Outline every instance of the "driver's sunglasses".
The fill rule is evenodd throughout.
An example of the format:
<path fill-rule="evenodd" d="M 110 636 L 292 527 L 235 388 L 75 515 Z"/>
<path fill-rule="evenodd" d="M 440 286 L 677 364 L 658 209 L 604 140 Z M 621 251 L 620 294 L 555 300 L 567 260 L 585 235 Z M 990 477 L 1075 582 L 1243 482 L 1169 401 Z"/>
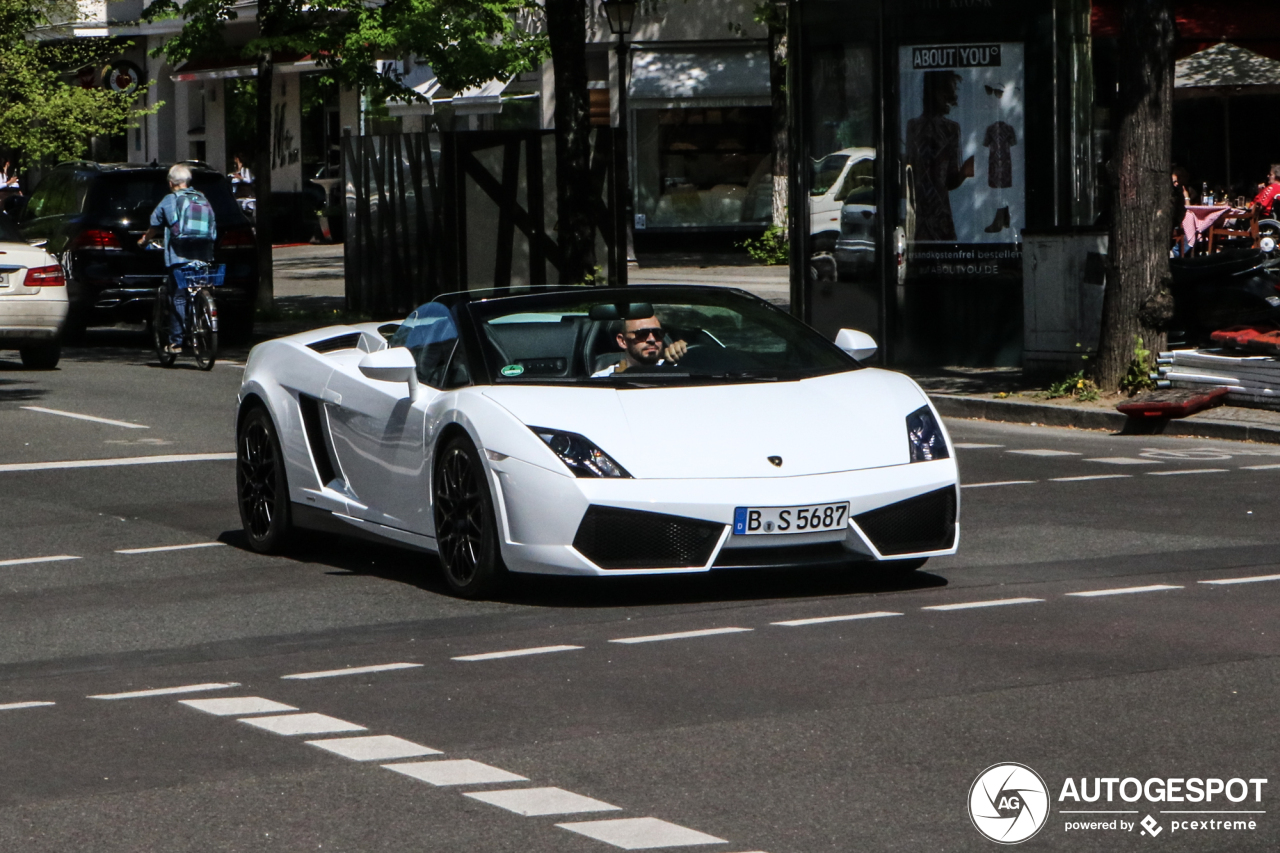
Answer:
<path fill-rule="evenodd" d="M 645 340 L 651 337 L 660 342 L 663 338 L 664 332 L 661 327 L 651 327 L 633 330 L 627 335 L 634 340 L 639 341 Z"/>

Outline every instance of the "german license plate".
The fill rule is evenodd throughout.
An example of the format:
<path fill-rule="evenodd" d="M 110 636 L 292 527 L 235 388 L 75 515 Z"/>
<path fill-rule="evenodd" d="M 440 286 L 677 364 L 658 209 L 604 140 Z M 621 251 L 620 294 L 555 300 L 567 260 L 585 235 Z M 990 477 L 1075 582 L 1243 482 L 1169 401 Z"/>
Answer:
<path fill-rule="evenodd" d="M 849 506 L 847 502 L 781 507 L 739 507 L 735 509 L 734 534 L 740 535 L 789 534 L 819 532 L 842 528 L 847 522 Z"/>

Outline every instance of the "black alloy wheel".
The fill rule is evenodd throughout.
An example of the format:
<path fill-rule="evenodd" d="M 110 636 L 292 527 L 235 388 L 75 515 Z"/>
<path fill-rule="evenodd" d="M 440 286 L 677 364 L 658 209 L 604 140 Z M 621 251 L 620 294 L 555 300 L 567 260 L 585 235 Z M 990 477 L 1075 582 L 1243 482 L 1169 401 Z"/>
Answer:
<path fill-rule="evenodd" d="M 161 366 L 166 367 L 172 366 L 176 360 L 177 355 L 166 351 L 169 339 L 171 303 L 167 285 L 157 288 L 151 324 L 154 348 Z"/>
<path fill-rule="evenodd" d="M 478 599 L 493 596 L 505 580 L 506 570 L 501 557 L 495 513 L 484 469 L 474 445 L 466 437 L 458 436 L 448 441 L 439 453 L 435 467 L 433 505 L 438 550 L 446 581 L 454 594 L 467 599 Z"/>
<path fill-rule="evenodd" d="M 209 371 L 215 365 L 218 348 L 217 313 L 213 297 L 207 291 L 201 290 L 188 304 L 188 311 L 191 312 L 189 325 L 191 338 L 190 342 L 197 365 L 201 371 Z"/>
<path fill-rule="evenodd" d="M 244 417 L 238 436 L 236 479 L 238 506 L 243 528 L 252 549 L 261 553 L 278 553 L 287 545 L 292 529 L 289 494 L 283 456 L 277 434 L 269 414 L 263 406 L 255 405 Z"/>

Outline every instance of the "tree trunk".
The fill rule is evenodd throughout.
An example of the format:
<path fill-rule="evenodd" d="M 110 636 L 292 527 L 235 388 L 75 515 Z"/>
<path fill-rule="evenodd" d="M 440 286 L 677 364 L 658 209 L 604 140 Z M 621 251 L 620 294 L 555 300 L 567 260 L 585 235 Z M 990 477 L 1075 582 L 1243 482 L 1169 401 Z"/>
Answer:
<path fill-rule="evenodd" d="M 264 312 L 272 312 L 274 305 L 271 206 L 273 151 L 272 145 L 273 57 L 268 50 L 258 60 L 256 119 L 256 150 L 254 182 L 258 280 L 257 307 Z"/>
<path fill-rule="evenodd" d="M 787 38 L 785 16 L 779 25 L 770 28 L 771 50 L 770 74 L 773 144 L 774 149 L 773 164 L 772 225 L 779 230 L 782 239 L 786 239 L 788 231 L 789 186 L 788 181 L 789 164 L 788 99 L 786 88 Z"/>
<path fill-rule="evenodd" d="M 595 264 L 593 217 L 591 213 L 590 134 L 586 57 L 586 21 L 584 0 L 546 0 L 545 13 L 554 71 L 556 146 L 556 179 L 559 246 L 563 260 L 559 276 L 562 283 L 578 283 L 594 272 Z"/>
<path fill-rule="evenodd" d="M 1118 47 L 1119 122 L 1115 155 L 1110 167 L 1114 177 L 1114 222 L 1110 245 L 1110 266 L 1103 308 L 1103 320 L 1098 357 L 1095 364 L 1095 379 L 1102 390 L 1117 390 L 1133 358 L 1138 337 L 1145 348 L 1156 354 L 1167 345 L 1166 325 L 1173 313 L 1168 260 L 1172 227 L 1170 194 L 1173 76 L 1173 48 L 1176 37 L 1171 0 L 1124 0 L 1122 32 Z"/>

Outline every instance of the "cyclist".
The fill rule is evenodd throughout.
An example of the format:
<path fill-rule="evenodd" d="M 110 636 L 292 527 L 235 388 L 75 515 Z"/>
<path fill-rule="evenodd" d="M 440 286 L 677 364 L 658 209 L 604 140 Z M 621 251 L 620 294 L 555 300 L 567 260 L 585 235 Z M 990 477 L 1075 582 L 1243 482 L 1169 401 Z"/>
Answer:
<path fill-rule="evenodd" d="M 149 228 L 138 241 L 141 246 L 154 239 L 163 232 L 164 262 L 169 275 L 167 284 L 172 295 L 169 342 L 165 352 L 176 354 L 181 352 L 183 344 L 183 329 L 188 300 L 185 275 L 212 262 L 216 235 L 216 223 L 211 205 L 204 195 L 190 187 L 192 172 L 186 165 L 176 164 L 168 170 L 169 194 L 164 197 L 151 214 Z"/>

